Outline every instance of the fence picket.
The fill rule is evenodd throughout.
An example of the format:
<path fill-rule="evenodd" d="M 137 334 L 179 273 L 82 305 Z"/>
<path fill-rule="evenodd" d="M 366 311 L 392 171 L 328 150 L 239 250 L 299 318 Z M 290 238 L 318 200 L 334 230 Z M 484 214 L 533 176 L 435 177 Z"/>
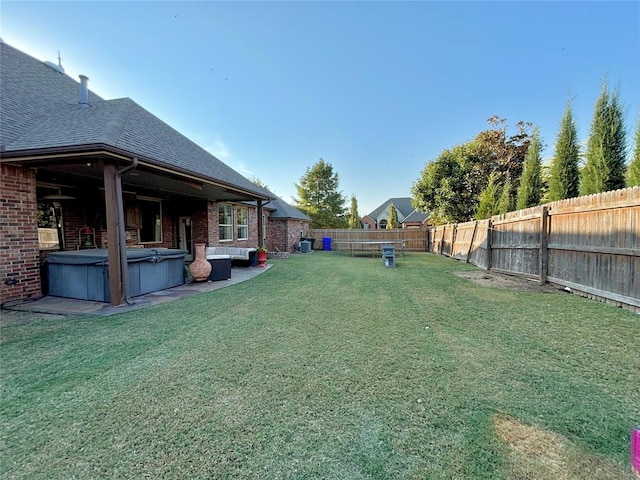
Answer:
<path fill-rule="evenodd" d="M 428 238 L 433 238 L 428 251 L 461 258 L 467 247 L 466 261 L 482 268 L 539 279 L 541 284 L 550 282 L 568 287 L 588 295 L 640 310 L 640 186 L 560 201 L 492 217 L 485 221 L 431 227 Z M 447 231 L 458 231 L 457 238 L 447 245 Z M 470 242 L 465 232 L 472 228 L 474 233 Z"/>

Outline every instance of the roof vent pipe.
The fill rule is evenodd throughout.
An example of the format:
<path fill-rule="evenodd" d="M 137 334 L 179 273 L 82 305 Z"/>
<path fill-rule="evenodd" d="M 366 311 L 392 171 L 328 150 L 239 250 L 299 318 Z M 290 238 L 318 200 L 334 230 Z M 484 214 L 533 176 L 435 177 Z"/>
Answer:
<path fill-rule="evenodd" d="M 89 107 L 88 80 L 90 79 L 84 75 L 79 75 L 80 80 L 79 103 L 83 108 Z"/>

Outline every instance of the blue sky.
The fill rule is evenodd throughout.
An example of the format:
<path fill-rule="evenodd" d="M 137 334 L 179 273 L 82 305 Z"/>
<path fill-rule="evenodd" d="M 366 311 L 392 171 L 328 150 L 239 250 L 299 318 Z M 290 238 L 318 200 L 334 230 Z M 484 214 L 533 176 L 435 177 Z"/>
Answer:
<path fill-rule="evenodd" d="M 59 50 L 68 75 L 87 74 L 90 88 L 106 99 L 129 97 L 249 178 L 258 177 L 287 202 L 296 195 L 295 184 L 322 156 L 340 176 L 340 188 L 345 196 L 356 195 L 361 216 L 370 212 L 389 197 L 408 196 L 426 163 L 436 158 L 443 150 L 467 141 L 488 127 L 486 120 L 494 114 L 507 119 L 511 127 L 520 119 L 538 126 L 550 158 L 566 101 L 572 97 L 579 138 L 587 139 L 594 105 L 605 74 L 612 87 L 619 84 L 626 113 L 629 145 L 640 113 L 640 2 L 83 2 L 1 2 L 0 7 L 0 35 L 5 42 L 41 60 L 56 61 Z"/>

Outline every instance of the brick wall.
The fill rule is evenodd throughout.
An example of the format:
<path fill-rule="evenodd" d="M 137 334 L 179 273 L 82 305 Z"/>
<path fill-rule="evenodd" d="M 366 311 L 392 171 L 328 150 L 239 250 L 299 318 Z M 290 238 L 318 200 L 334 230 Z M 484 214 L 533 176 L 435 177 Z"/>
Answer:
<path fill-rule="evenodd" d="M 363 224 L 363 228 L 367 228 L 365 225 L 368 225 L 369 230 L 370 229 L 375 229 L 376 227 L 375 219 L 374 221 L 370 216 L 366 216 L 361 218 L 361 223 Z"/>
<path fill-rule="evenodd" d="M 17 168 L 5 165 L 0 166 L 0 302 L 40 296 L 41 291 L 39 253 L 38 242 L 36 188 L 35 171 L 27 169 Z"/>
<path fill-rule="evenodd" d="M 257 207 L 255 208 L 249 207 L 248 214 L 249 212 L 249 236 L 248 240 L 239 243 L 243 244 L 237 246 L 250 247 L 257 247 L 259 244 L 260 233 L 258 229 L 258 211 Z M 263 213 L 265 216 L 267 212 L 265 212 L 263 208 Z M 266 215 L 265 219 L 266 222 Z"/>
<path fill-rule="evenodd" d="M 290 219 L 269 219 L 267 225 L 267 240 L 266 245 L 269 251 L 294 252 L 297 248 L 300 237 L 301 230 L 305 236 L 307 233 L 309 221 Z M 318 243 L 315 243 L 314 248 L 317 248 Z"/>

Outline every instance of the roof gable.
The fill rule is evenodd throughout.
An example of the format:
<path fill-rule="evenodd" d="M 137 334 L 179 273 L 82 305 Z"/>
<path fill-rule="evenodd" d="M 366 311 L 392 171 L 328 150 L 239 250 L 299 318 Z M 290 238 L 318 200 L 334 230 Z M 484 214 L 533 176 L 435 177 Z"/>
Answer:
<path fill-rule="evenodd" d="M 410 214 L 415 209 L 412 205 L 410 197 L 398 197 L 394 198 L 390 198 L 372 212 L 368 215 L 373 219 L 377 219 L 381 215 L 386 212 L 390 205 L 393 204 L 398 211 L 399 214 L 404 217 Z"/>
<path fill-rule="evenodd" d="M 410 197 L 398 197 L 396 198 L 390 198 L 368 215 L 362 216 L 362 220 L 368 218 L 373 222 L 377 222 L 381 219 L 386 219 L 390 204 L 396 207 L 400 223 L 422 223 L 429 218 L 429 213 L 423 213 L 414 208 Z"/>

